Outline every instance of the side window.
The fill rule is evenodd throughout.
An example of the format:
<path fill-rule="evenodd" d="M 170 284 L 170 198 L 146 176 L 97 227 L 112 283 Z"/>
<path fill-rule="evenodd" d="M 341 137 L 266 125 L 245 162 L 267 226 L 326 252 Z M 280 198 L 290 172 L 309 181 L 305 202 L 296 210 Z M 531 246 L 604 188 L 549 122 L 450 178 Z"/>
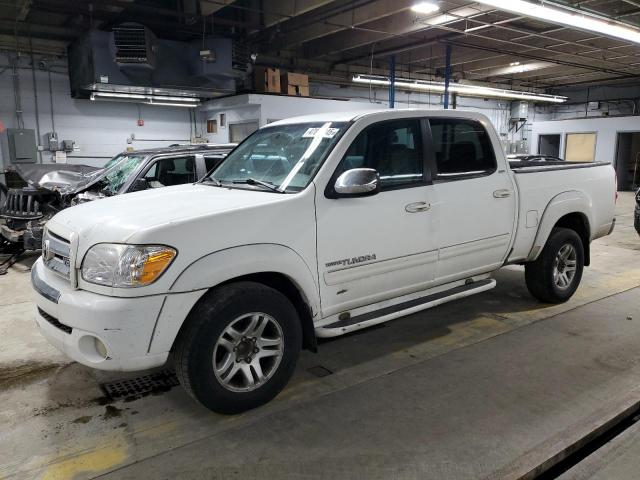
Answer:
<path fill-rule="evenodd" d="M 144 175 L 148 183 L 150 188 L 158 188 L 166 186 L 178 185 L 195 182 L 197 178 L 195 166 L 195 159 L 192 155 L 187 157 L 171 158 L 163 158 L 158 160 L 152 164 Z"/>
<path fill-rule="evenodd" d="M 430 121 L 437 172 L 437 177 L 444 178 L 452 176 L 486 174 L 494 171 L 497 165 L 494 151 L 488 134 L 485 128 L 478 122 L 471 120 L 439 118 L 434 118 Z"/>
<path fill-rule="evenodd" d="M 221 155 L 217 155 L 219 156 L 205 156 L 204 158 L 206 171 L 209 172 L 213 170 L 215 168 L 221 163 L 225 156 Z"/>
<path fill-rule="evenodd" d="M 340 165 L 340 172 L 355 168 L 372 168 L 377 170 L 380 175 L 382 189 L 414 185 L 423 182 L 424 176 L 423 150 L 420 123 L 418 119 L 404 119 L 377 123 L 366 128 L 358 135 L 349 148 Z"/>

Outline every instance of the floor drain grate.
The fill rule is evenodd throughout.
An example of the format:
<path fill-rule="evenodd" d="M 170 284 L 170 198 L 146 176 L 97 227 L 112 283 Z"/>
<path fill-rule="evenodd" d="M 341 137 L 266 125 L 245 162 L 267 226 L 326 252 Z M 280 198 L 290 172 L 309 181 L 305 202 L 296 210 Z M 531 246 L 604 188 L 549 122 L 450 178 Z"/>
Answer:
<path fill-rule="evenodd" d="M 325 377 L 334 373 L 330 370 L 322 366 L 318 365 L 307 369 L 307 373 L 308 372 L 315 376 L 319 378 Z"/>
<path fill-rule="evenodd" d="M 159 393 L 167 391 L 180 384 L 174 372 L 168 371 L 163 371 L 139 377 L 111 382 L 99 385 L 103 392 L 108 398 L 114 400 L 132 397 L 140 397 L 155 393 Z"/>

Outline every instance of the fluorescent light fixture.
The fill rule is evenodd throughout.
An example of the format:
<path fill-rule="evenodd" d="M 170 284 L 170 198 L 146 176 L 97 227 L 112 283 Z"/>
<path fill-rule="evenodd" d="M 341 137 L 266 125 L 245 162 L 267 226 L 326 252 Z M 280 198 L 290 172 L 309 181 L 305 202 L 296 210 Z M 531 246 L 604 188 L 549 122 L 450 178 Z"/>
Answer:
<path fill-rule="evenodd" d="M 594 32 L 602 35 L 606 37 L 612 37 L 640 44 L 640 30 L 613 23 L 593 15 L 588 15 L 546 5 L 533 3 L 521 0 L 476 0 L 480 4 L 487 5 L 501 10 L 552 23 L 590 32 Z"/>
<path fill-rule="evenodd" d="M 150 102 L 146 102 L 151 105 L 170 106 L 194 108 L 198 106 L 198 104 L 178 103 L 167 102 L 163 102 L 149 101 Z"/>
<path fill-rule="evenodd" d="M 199 99 L 192 97 L 172 96 L 148 95 L 127 93 L 111 92 L 92 92 L 90 96 L 91 101 L 112 99 L 116 101 L 120 100 L 125 102 L 149 104 L 165 106 L 176 106 L 194 108 L 199 105 Z"/>
<path fill-rule="evenodd" d="M 458 94 L 463 96 L 517 100 L 523 100 L 536 102 L 559 103 L 563 103 L 567 101 L 567 97 L 519 91 L 472 85 L 451 83 L 449 87 L 449 92 Z M 420 80 L 415 80 L 398 78 L 395 82 L 396 87 L 409 90 L 441 93 L 445 93 L 445 84 L 442 82 L 436 82 Z M 373 85 L 387 86 L 391 83 L 388 78 L 383 76 L 369 75 L 357 75 L 352 78 L 352 82 Z"/>
<path fill-rule="evenodd" d="M 500 76 L 524 73 L 549 68 L 555 67 L 558 65 L 550 62 L 531 62 L 525 63 L 515 62 L 511 62 L 509 66 L 490 68 L 480 71 L 481 75 L 490 77 L 495 76 Z"/>
<path fill-rule="evenodd" d="M 411 10 L 416 13 L 423 14 L 430 14 L 436 12 L 441 8 L 437 4 L 430 2 L 423 1 L 415 4 L 411 7 Z"/>

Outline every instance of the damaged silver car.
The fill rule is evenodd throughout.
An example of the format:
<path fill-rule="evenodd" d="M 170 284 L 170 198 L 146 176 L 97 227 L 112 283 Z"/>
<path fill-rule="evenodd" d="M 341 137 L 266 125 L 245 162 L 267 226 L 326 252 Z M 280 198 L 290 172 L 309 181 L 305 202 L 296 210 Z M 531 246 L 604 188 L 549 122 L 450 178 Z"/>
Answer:
<path fill-rule="evenodd" d="M 120 153 L 100 168 L 83 165 L 61 165 L 57 164 L 17 165 L 11 167 L 26 185 L 20 188 L 7 188 L 0 184 L 0 192 L 3 198 L 0 209 L 0 232 L 4 248 L 11 251 L 22 250 L 36 250 L 41 248 L 43 227 L 47 220 L 61 210 L 82 203 L 110 196 L 136 191 L 195 182 L 205 176 L 207 172 L 217 167 L 235 145 L 231 144 L 178 146 Z"/>

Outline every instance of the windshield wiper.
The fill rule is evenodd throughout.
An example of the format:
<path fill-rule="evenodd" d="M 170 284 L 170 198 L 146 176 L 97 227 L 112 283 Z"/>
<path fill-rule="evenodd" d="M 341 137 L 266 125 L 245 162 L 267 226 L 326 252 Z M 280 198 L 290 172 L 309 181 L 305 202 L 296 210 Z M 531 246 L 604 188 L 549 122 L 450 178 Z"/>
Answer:
<path fill-rule="evenodd" d="M 277 187 L 267 182 L 251 178 L 239 180 L 234 180 L 230 183 L 237 184 L 244 184 L 261 186 L 275 192 L 284 194 L 286 192 Z"/>
<path fill-rule="evenodd" d="M 219 187 L 223 186 L 221 182 L 217 179 L 213 177 L 205 177 L 204 179 L 200 181 L 200 183 L 205 184 L 212 184 L 215 186 Z"/>

